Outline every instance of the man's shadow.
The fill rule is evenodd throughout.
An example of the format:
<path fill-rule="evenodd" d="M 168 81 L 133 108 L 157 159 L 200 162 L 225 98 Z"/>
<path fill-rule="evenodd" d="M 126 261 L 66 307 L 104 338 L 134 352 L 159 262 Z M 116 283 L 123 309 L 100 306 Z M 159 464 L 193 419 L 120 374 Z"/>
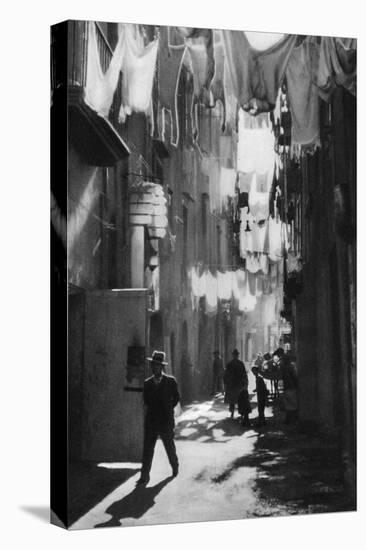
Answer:
<path fill-rule="evenodd" d="M 111 519 L 103 523 L 95 525 L 95 528 L 100 527 L 122 526 L 121 520 L 124 518 L 141 518 L 155 503 L 155 498 L 159 493 L 168 483 L 174 479 L 173 476 L 169 476 L 151 488 L 143 485 L 137 485 L 134 490 L 119 501 L 117 501 L 107 508 L 105 512 L 112 515 Z"/>

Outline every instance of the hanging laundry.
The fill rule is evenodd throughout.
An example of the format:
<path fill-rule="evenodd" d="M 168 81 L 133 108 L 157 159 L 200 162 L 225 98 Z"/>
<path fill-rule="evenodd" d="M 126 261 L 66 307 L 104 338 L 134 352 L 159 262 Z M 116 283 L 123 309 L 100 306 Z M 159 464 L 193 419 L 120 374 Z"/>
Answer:
<path fill-rule="evenodd" d="M 263 192 L 257 192 L 257 176 L 255 173 L 252 180 L 251 187 L 249 194 L 249 206 L 250 212 L 253 217 L 257 222 L 263 220 L 267 219 L 269 215 L 269 192 L 261 193 Z"/>
<path fill-rule="evenodd" d="M 189 277 L 191 288 L 191 295 L 193 304 L 195 304 L 200 295 L 200 286 L 199 288 L 200 279 L 196 270 L 193 266 L 189 272 Z"/>
<path fill-rule="evenodd" d="M 214 31 L 213 42 L 213 49 L 215 64 L 215 69 L 212 81 L 209 89 L 210 105 L 212 107 L 219 101 L 221 102 L 223 109 L 223 115 L 221 123 L 221 129 L 224 130 L 226 126 L 226 107 L 224 83 L 224 64 L 225 60 L 224 47 L 221 41 L 221 35 L 219 31 Z"/>
<path fill-rule="evenodd" d="M 292 120 L 291 139 L 291 145 L 292 155 L 296 157 L 300 156 L 301 149 L 312 150 L 320 146 L 319 105 L 319 98 L 318 89 L 316 85 L 316 76 L 318 71 L 319 55 L 319 47 L 316 41 L 316 37 L 310 36 L 305 39 L 301 45 L 293 49 L 286 69 L 287 89 Z"/>
<path fill-rule="evenodd" d="M 228 197 L 236 197 L 236 186 L 235 188 L 236 180 L 236 174 L 235 170 L 226 168 L 221 165 L 220 172 L 220 191 L 221 207 L 221 211 L 225 207 Z"/>
<path fill-rule="evenodd" d="M 321 37 L 318 77 L 317 84 L 319 88 L 320 97 L 327 102 L 331 94 L 336 86 L 342 86 L 352 94 L 356 96 L 356 69 L 357 39 L 347 38 Z"/>
<path fill-rule="evenodd" d="M 278 91 L 282 83 L 289 57 L 296 41 L 296 35 L 287 35 L 265 50 L 259 51 L 251 47 L 245 32 L 239 31 L 223 30 L 222 34 L 228 68 L 233 86 L 234 92 L 241 107 L 254 108 L 250 101 L 257 99 L 260 106 L 256 113 L 261 109 L 270 110 L 274 108 Z"/>
<path fill-rule="evenodd" d="M 220 164 L 216 157 L 210 157 L 209 172 L 209 189 L 210 209 L 211 213 L 216 212 L 220 212 L 222 203 L 220 193 Z"/>
<path fill-rule="evenodd" d="M 247 208 L 240 208 L 240 239 L 239 243 L 240 249 L 240 255 L 242 258 L 246 258 L 248 252 L 252 253 L 254 252 L 253 239 L 253 218 L 249 212 Z"/>
<path fill-rule="evenodd" d="M 256 297 L 251 295 L 249 289 L 249 284 L 248 279 L 247 277 L 245 292 L 244 294 L 239 301 L 239 310 L 244 311 L 253 311 L 255 308 L 257 300 Z"/>
<path fill-rule="evenodd" d="M 278 287 L 278 272 L 277 267 L 280 262 L 271 260 L 269 264 L 268 276 L 269 286 L 270 293 L 275 292 Z"/>
<path fill-rule="evenodd" d="M 207 276 L 208 270 L 206 270 L 199 276 L 198 285 L 198 296 L 201 298 L 205 296 L 207 292 Z"/>
<path fill-rule="evenodd" d="M 253 273 L 257 273 L 260 269 L 260 265 L 259 258 L 260 254 L 256 253 L 249 253 L 248 251 L 246 258 L 246 268 L 248 272 Z"/>
<path fill-rule="evenodd" d="M 233 153 L 234 143 L 231 135 L 227 136 L 220 136 L 219 143 L 219 155 L 220 161 L 222 166 L 228 168 L 233 168 Z"/>
<path fill-rule="evenodd" d="M 249 173 L 254 171 L 260 174 L 264 174 L 273 173 L 275 161 L 275 136 L 269 126 L 269 122 L 268 115 L 264 118 L 262 127 L 250 128 L 250 119 L 253 118 L 241 109 L 239 112 L 239 129 L 237 155 L 237 171 L 245 173 Z"/>
<path fill-rule="evenodd" d="M 281 248 L 282 256 L 283 256 L 288 252 L 290 245 L 290 239 L 289 237 L 290 227 L 291 226 L 284 223 L 282 223 L 281 230 Z"/>
<path fill-rule="evenodd" d="M 117 85 L 125 53 L 125 36 L 123 27 L 107 70 L 103 73 L 101 66 L 99 50 L 97 42 L 96 29 L 96 22 L 88 21 L 88 37 L 87 66 L 86 83 L 84 93 L 84 100 L 89 106 L 101 116 L 108 117 Z"/>
<path fill-rule="evenodd" d="M 125 40 L 125 53 L 123 58 L 122 69 L 123 76 L 122 81 L 122 104 L 120 109 L 119 118 L 121 122 L 124 122 L 127 116 L 134 112 L 145 112 L 150 108 L 153 80 L 155 71 L 159 39 L 155 39 L 145 47 L 141 35 L 136 30 L 134 25 L 124 24 Z"/>
<path fill-rule="evenodd" d="M 206 314 L 211 317 L 217 313 L 217 302 L 218 298 L 217 291 L 217 279 L 213 276 L 209 270 L 207 270 L 206 275 L 206 298 L 205 302 L 206 308 Z"/>
<path fill-rule="evenodd" d="M 254 218 L 253 221 L 251 228 L 252 228 L 251 234 L 252 232 L 252 251 L 253 253 L 257 253 L 261 252 L 260 247 L 259 237 L 258 230 L 258 225 Z"/>
<path fill-rule="evenodd" d="M 257 298 L 262 296 L 263 294 L 263 290 L 264 284 L 263 286 L 264 276 L 261 272 L 258 272 L 256 276 L 256 290 L 255 294 Z"/>
<path fill-rule="evenodd" d="M 264 275 L 267 275 L 268 274 L 269 266 L 269 257 L 267 253 L 263 253 L 259 255 L 259 265 L 260 269 Z"/>
<path fill-rule="evenodd" d="M 202 105 L 198 105 L 199 120 L 196 140 L 199 145 L 199 147 L 204 154 L 211 154 L 219 160 L 220 154 L 220 140 L 221 134 L 220 121 L 220 114 L 219 112 L 221 105 L 217 104 L 214 108 L 207 108 Z"/>
<path fill-rule="evenodd" d="M 239 278 L 242 276 L 239 276 L 239 272 L 246 274 L 243 270 L 237 270 L 232 272 L 232 295 L 234 300 L 239 301 L 242 291 L 241 285 L 239 289 Z M 240 282 L 242 282 L 242 279 L 240 279 Z"/>
<path fill-rule="evenodd" d="M 266 220 L 261 223 L 257 223 L 256 226 L 256 230 L 257 236 L 256 234 L 257 247 L 257 251 L 266 254 L 270 253 L 269 252 L 269 229 L 268 220 Z"/>
<path fill-rule="evenodd" d="M 247 272 L 243 269 L 239 269 L 235 271 L 236 281 L 236 285 L 240 296 L 244 295 L 246 290 L 247 276 Z"/>
<path fill-rule="evenodd" d="M 218 299 L 223 300 L 230 300 L 232 296 L 232 272 L 228 271 L 224 272 L 217 271 L 217 295 Z"/>
<path fill-rule="evenodd" d="M 171 130 L 170 132 L 172 145 L 176 146 L 179 141 L 179 125 L 177 97 L 179 80 L 186 48 L 185 42 L 174 27 L 160 26 L 160 41 L 158 51 L 158 60 L 157 64 L 158 74 L 160 107 L 169 111 L 171 119 Z"/>
<path fill-rule="evenodd" d="M 256 273 L 254 273 L 248 272 L 247 276 L 248 278 L 248 285 L 249 291 L 252 296 L 256 296 L 257 281 L 257 277 Z"/>
<path fill-rule="evenodd" d="M 269 264 L 268 255 L 267 257 L 267 271 L 265 274 L 263 271 L 263 294 L 266 295 L 270 294 L 271 292 L 271 288 L 269 275 Z"/>
<path fill-rule="evenodd" d="M 225 54 L 224 59 L 224 74 L 223 79 L 225 102 L 225 133 L 229 135 L 237 131 L 237 122 L 238 110 L 239 106 L 233 83 L 231 79 L 230 70 L 228 65 L 228 61 Z M 224 50 L 225 53 L 225 47 Z"/>
<path fill-rule="evenodd" d="M 274 262 L 279 261 L 282 257 L 282 223 L 280 219 L 272 218 L 270 216 L 268 221 L 269 227 L 269 258 Z"/>
<path fill-rule="evenodd" d="M 254 172 L 245 173 L 239 172 L 238 177 L 238 183 L 241 194 L 243 192 L 249 193 L 251 186 L 252 181 L 254 176 Z"/>
<path fill-rule="evenodd" d="M 194 89 L 194 93 L 197 98 L 201 98 L 207 79 L 207 54 L 205 44 L 202 38 L 201 40 L 194 43 L 188 43 L 188 50 L 190 57 L 191 67 L 193 75 Z"/>
<path fill-rule="evenodd" d="M 256 174 L 256 191 L 259 193 L 267 193 L 271 190 L 270 189 L 273 179 L 273 175 L 274 165 L 273 168 L 272 172 L 270 172 L 263 174 Z"/>
<path fill-rule="evenodd" d="M 190 60 L 194 78 L 194 92 L 197 99 L 210 106 L 209 95 L 210 86 L 215 72 L 215 65 L 213 39 L 213 33 L 212 29 L 177 27 L 182 36 L 185 38 L 190 56 Z"/>
<path fill-rule="evenodd" d="M 212 156 L 206 155 L 202 155 L 200 165 L 201 171 L 204 175 L 208 176 L 210 175 L 211 157 Z"/>
<path fill-rule="evenodd" d="M 263 317 L 267 325 L 270 325 L 276 321 L 276 297 L 272 294 L 273 295 L 266 296 L 264 300 L 263 309 Z"/>

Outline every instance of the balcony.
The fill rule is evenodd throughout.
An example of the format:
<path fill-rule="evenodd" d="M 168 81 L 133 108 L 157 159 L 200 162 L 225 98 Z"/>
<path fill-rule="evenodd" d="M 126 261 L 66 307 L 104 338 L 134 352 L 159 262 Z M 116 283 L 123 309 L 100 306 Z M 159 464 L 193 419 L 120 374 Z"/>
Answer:
<path fill-rule="evenodd" d="M 87 82 L 88 52 L 88 21 L 67 21 L 67 92 L 70 139 L 82 155 L 90 164 L 100 166 L 111 166 L 131 153 L 122 137 L 122 125 L 117 121 L 122 98 L 122 76 L 120 72 L 118 82 L 108 117 L 102 116 L 92 109 L 84 100 L 85 87 Z M 97 46 L 102 72 L 106 71 L 112 58 L 113 52 L 98 23 L 94 23 L 96 30 Z"/>

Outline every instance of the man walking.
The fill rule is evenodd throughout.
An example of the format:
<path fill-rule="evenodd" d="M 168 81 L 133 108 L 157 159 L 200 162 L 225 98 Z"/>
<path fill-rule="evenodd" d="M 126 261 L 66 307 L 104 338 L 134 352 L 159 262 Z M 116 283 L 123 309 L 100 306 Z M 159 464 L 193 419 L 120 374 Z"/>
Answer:
<path fill-rule="evenodd" d="M 174 377 L 166 375 L 162 370 L 167 364 L 165 361 L 165 353 L 161 351 L 154 351 L 151 358 L 148 358 L 152 369 L 153 375 L 144 382 L 143 398 L 146 412 L 145 416 L 144 439 L 144 443 L 141 476 L 137 483 L 140 484 L 147 484 L 150 479 L 150 472 L 157 438 L 160 437 L 162 441 L 172 468 L 172 474 L 175 478 L 178 474 L 178 460 L 174 440 L 174 407 L 178 404 L 180 397 L 178 390 L 177 383 Z"/>
<path fill-rule="evenodd" d="M 229 409 L 232 419 L 234 416 L 235 406 L 238 402 L 239 394 L 243 387 L 248 388 L 248 379 L 244 363 L 239 360 L 239 353 L 237 349 L 234 349 L 232 353 L 233 359 L 227 365 L 224 373 L 225 395 L 225 403 L 229 403 Z"/>

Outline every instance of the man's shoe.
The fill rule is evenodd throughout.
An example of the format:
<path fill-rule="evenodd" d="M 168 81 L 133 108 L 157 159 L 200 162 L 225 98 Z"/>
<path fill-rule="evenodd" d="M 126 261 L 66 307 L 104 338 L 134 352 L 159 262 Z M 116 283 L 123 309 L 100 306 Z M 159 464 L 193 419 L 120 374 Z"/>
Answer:
<path fill-rule="evenodd" d="M 136 483 L 136 485 L 146 485 L 150 480 L 150 478 L 149 477 L 145 477 L 141 476 Z"/>

